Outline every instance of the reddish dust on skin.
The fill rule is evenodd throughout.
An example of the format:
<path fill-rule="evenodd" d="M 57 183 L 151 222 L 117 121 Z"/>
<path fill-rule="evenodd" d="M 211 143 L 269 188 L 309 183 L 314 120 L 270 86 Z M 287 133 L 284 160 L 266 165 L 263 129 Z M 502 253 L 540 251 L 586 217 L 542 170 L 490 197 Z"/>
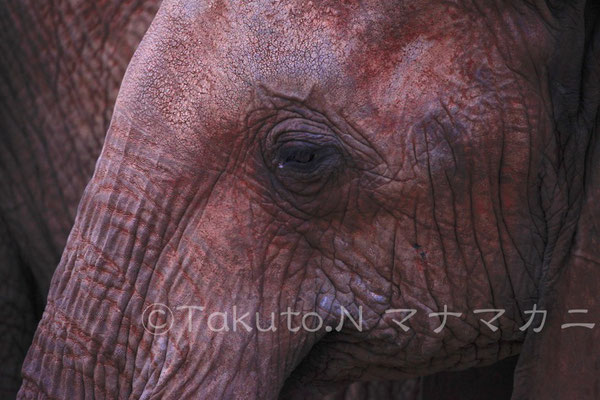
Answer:
<path fill-rule="evenodd" d="M 315 0 L 311 0 L 306 3 L 307 9 L 313 9 L 315 13 L 319 16 L 318 23 L 330 27 L 331 31 L 344 33 L 349 36 L 353 34 L 359 21 L 358 20 L 361 0 L 340 0 L 342 1 L 330 0 L 323 1 Z"/>
<path fill-rule="evenodd" d="M 489 50 L 481 36 L 468 44 L 465 30 L 477 35 L 477 26 L 444 2 L 425 3 L 431 12 L 414 3 L 395 8 L 396 2 L 373 7 L 372 14 L 363 14 L 356 2 L 314 2 L 314 9 L 303 10 L 302 3 L 282 2 L 265 27 L 233 11 L 235 6 L 217 0 L 202 17 L 184 26 L 163 16 L 129 76 L 123 87 L 134 93 L 119 105 L 133 114 L 141 102 L 155 113 L 156 123 L 139 132 L 126 132 L 134 154 L 151 145 L 143 136 L 165 136 L 151 144 L 161 157 L 178 159 L 166 172 L 146 169 L 132 192 L 144 194 L 137 200 L 157 213 L 152 203 L 175 197 L 166 212 L 185 211 L 185 216 L 162 216 L 162 225 L 175 226 L 180 236 L 164 235 L 170 244 L 152 251 L 164 257 L 155 265 L 122 263 L 123 268 L 153 273 L 147 301 L 162 290 L 172 303 L 202 300 L 220 307 L 236 301 L 249 308 L 266 307 L 265 298 L 279 305 L 317 305 L 321 294 L 333 295 L 343 306 L 364 306 L 371 322 L 381 317 L 372 306 L 373 299 L 381 299 L 381 305 L 407 305 L 407 301 L 427 303 L 432 292 L 451 307 L 470 300 L 464 286 L 475 281 L 504 285 L 505 270 L 484 277 L 472 232 L 463 233 L 460 244 L 454 228 L 485 220 L 472 230 L 493 234 L 496 223 L 492 193 L 462 184 L 466 177 L 445 176 L 452 157 L 443 140 L 436 140 L 443 130 L 429 114 L 442 111 L 439 92 L 461 92 L 471 85 L 481 55 L 463 51 L 478 46 Z M 347 172 L 353 178 L 330 183 L 331 197 L 322 191 L 307 200 L 285 191 L 285 201 L 272 200 L 276 178 L 261 158 L 260 134 L 241 123 L 253 108 L 269 108 L 277 114 L 290 102 L 275 103 L 274 96 L 255 99 L 259 87 L 268 85 L 283 96 L 302 98 L 306 88 L 315 87 L 318 99 L 298 100 L 296 106 L 328 113 L 333 103 L 346 111 L 343 117 L 358 127 L 352 139 L 344 129 L 335 137 L 357 167 Z M 248 336 L 220 336 L 198 330 L 195 350 L 187 352 L 174 342 L 170 361 L 182 363 L 174 378 L 186 379 L 200 386 L 231 371 L 239 374 L 211 390 L 218 395 L 230 390 L 253 390 L 274 396 L 316 337 L 262 335 L 247 343 Z M 479 361 L 471 346 L 480 335 L 470 326 L 457 325 L 457 330 L 425 349 L 416 342 L 396 342 L 395 353 L 355 351 L 342 341 L 343 351 L 335 353 L 335 338 L 319 361 L 324 381 L 344 378 L 331 360 L 351 354 L 342 364 L 347 369 L 364 371 L 384 365 L 417 374 L 457 366 L 457 360 Z M 478 162 L 477 183 L 496 190 L 495 172 L 485 166 L 500 150 L 490 147 L 457 157 L 466 165 L 472 156 Z M 467 117 L 487 119 L 476 126 L 472 121 L 462 140 L 472 141 L 470 135 L 496 136 L 497 131 L 484 129 L 499 122 L 498 113 L 489 106 L 485 113 L 473 113 Z M 337 214 L 304 222 L 307 229 L 295 229 L 294 214 L 309 207 L 324 208 L 329 200 L 343 209 Z M 375 329 L 362 335 L 371 345 L 390 346 L 388 333 Z M 473 203 L 454 201 L 451 185 L 475 191 Z M 445 259 L 446 253 L 461 246 L 475 250 L 469 260 Z M 140 167 L 139 159 L 115 156 L 111 165 Z M 159 359 L 166 350 L 145 336 L 146 349 Z M 207 79 L 208 94 L 190 91 L 199 76 Z M 214 33 L 229 24 L 216 21 L 210 30 L 205 26 L 215 18 L 219 21 L 231 19 L 231 34 Z M 256 28 L 254 43 L 239 34 L 248 24 Z M 258 359 L 262 363 L 256 378 L 252 369 L 227 367 L 250 365 Z M 447 114 L 458 113 L 468 100 L 465 94 Z M 167 376 L 164 385 L 174 393 L 183 389 Z M 114 209 L 103 225 L 109 230 L 111 221 L 119 221 L 118 209 Z M 403 119 L 398 104 L 411 94 L 404 106 L 411 119 Z M 330 32 L 330 37 L 303 31 L 309 27 Z M 429 338 L 424 325 L 415 327 L 415 335 Z M 482 304 L 494 301 L 483 284 Z M 113 237 L 127 237 L 128 232 L 111 228 Z M 283 26 L 273 24 L 289 14 L 291 20 Z M 202 369 L 210 376 L 206 381 L 196 382 Z M 404 284 L 402 293 L 394 291 L 395 279 Z M 455 278 L 461 285 L 452 293 L 449 284 Z M 132 213 L 122 219 L 128 223 L 141 215 Z M 345 90 L 348 96 L 337 96 L 329 90 Z M 423 360 L 409 361 L 410 354 L 418 353 Z M 453 207 L 460 212 L 460 217 L 449 218 Z M 146 375 L 139 373 L 139 385 L 144 386 Z M 489 234 L 485 243 L 494 243 L 496 236 Z M 369 176 L 373 164 L 382 169 Z M 352 20 L 353 32 L 344 31 Z M 284 370 L 280 357 L 290 363 Z M 446 354 L 440 356 L 442 341 Z M 215 341 L 215 347 L 201 347 Z M 465 32 L 456 27 L 464 23 Z"/>
<path fill-rule="evenodd" d="M 217 0 L 212 3 L 211 4 L 210 8 L 210 12 L 216 16 L 214 17 L 224 17 L 228 14 L 229 10 L 229 8 L 225 0 Z"/>
<path fill-rule="evenodd" d="M 418 246 L 414 246 L 415 250 L 415 255 L 413 259 L 414 261 L 414 265 L 418 270 L 419 272 L 423 273 L 427 267 L 426 253 L 422 247 Z"/>
<path fill-rule="evenodd" d="M 418 39 L 425 41 L 443 41 L 454 36 L 456 32 L 451 30 L 452 26 L 460 18 L 453 5 L 428 5 L 430 12 L 417 12 L 418 5 L 401 4 L 384 10 L 378 18 L 359 25 L 359 31 L 354 33 L 360 43 L 351 53 L 348 58 L 349 62 L 346 72 L 350 76 L 354 77 L 360 89 L 369 90 L 374 80 L 386 80 L 404 59 L 412 57 L 404 50 Z M 448 25 L 448 29 L 434 29 L 424 30 L 423 26 L 434 26 L 443 23 Z M 426 75 L 421 77 L 422 80 L 428 80 Z M 418 90 L 418 88 L 411 88 L 411 90 Z M 421 74 L 426 72 L 421 69 Z"/>

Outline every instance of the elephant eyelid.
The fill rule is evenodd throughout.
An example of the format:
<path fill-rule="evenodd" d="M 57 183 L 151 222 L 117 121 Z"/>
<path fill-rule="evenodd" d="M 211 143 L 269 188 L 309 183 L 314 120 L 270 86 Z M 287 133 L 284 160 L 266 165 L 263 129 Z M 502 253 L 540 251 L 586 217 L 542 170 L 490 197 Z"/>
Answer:
<path fill-rule="evenodd" d="M 292 139 L 287 139 L 277 146 L 274 153 L 272 165 L 279 170 L 285 170 L 300 174 L 307 174 L 312 173 L 329 166 L 335 166 L 341 157 L 341 153 L 333 143 L 317 143 L 303 138 L 298 140 Z"/>
<path fill-rule="evenodd" d="M 318 122 L 303 118 L 288 118 L 277 123 L 269 128 L 262 140 L 262 158 L 274 181 L 276 190 L 283 189 L 286 193 L 304 196 L 314 196 L 336 183 L 348 159 L 343 144 L 332 128 L 324 122 Z"/>

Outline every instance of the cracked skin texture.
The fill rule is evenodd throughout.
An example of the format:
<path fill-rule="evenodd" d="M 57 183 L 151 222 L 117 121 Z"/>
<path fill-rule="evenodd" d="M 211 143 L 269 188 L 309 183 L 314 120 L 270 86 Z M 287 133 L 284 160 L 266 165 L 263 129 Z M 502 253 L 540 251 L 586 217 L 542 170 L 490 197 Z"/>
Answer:
<path fill-rule="evenodd" d="M 548 4 L 511 1 L 315 2 L 292 1 L 210 2 L 166 0 L 128 67 L 101 156 L 79 206 L 77 218 L 52 283 L 46 308 L 25 363 L 20 398 L 317 398 L 356 381 L 396 380 L 491 364 L 521 352 L 543 356 L 549 352 L 531 334 L 518 330 L 535 301 L 550 301 L 562 291 L 547 289 L 568 252 L 580 213 L 591 207 L 583 198 L 583 169 L 595 159 L 573 156 L 587 149 L 597 111 L 596 92 L 580 93 L 584 107 L 570 107 L 557 93 L 553 79 L 575 73 L 554 64 L 562 14 L 580 18 L 585 7 L 548 8 Z M 318 313 L 328 326 L 337 324 L 342 305 L 356 318 L 362 309 L 363 331 L 346 324 L 341 332 L 289 332 L 283 319 L 276 320 L 277 332 L 213 332 L 177 324 L 165 335 L 155 336 L 144 330 L 139 319 L 144 309 L 155 302 L 170 306 L 202 305 L 205 313 L 230 310 L 233 305 L 268 320 L 270 313 L 288 309 Z M 490 308 L 507 309 L 496 332 L 489 331 L 470 310 Z M 417 309 L 408 333 L 398 329 L 385 309 Z M 440 321 L 426 316 L 445 307 L 463 312 L 461 318 L 449 318 L 442 333 L 432 333 Z M 579 40 L 568 51 L 590 63 L 581 31 L 564 29 Z M 571 134 L 566 113 L 582 112 L 575 146 L 563 136 Z M 519 361 L 522 382 L 532 375 L 532 358 Z M 534 370 L 536 396 L 542 396 L 545 376 Z M 524 384 L 513 395 L 530 399 Z M 565 385 L 562 395 L 578 393 L 573 385 Z"/>

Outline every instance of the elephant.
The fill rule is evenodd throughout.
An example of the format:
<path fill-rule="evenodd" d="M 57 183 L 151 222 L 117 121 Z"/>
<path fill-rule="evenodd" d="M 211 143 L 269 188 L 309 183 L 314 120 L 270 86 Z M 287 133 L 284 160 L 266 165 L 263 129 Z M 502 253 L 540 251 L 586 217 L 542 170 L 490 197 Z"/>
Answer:
<path fill-rule="evenodd" d="M 20 386 L 20 368 L 43 310 L 52 275 L 59 260 L 74 219 L 80 197 L 91 176 L 104 139 L 120 83 L 129 61 L 159 5 L 159 1 L 96 1 L 91 3 L 69 0 L 42 2 L 26 0 L 8 0 L 1 4 L 0 30 L 2 37 L 2 56 L 0 62 L 1 133 L 0 152 L 0 298 L 2 340 L 0 344 L 0 399 L 14 398 Z"/>
<path fill-rule="evenodd" d="M 0 23 L 7 48 L 0 62 L 1 76 L 5 78 L 1 91 L 4 102 L 2 122 L 3 141 L 0 146 L 2 166 L 1 233 L 2 287 L 0 291 L 3 314 L 3 338 L 1 354 L 0 398 L 14 398 L 20 385 L 20 367 L 42 313 L 51 277 L 67 238 L 81 193 L 92 174 L 95 160 L 100 152 L 120 82 L 130 58 L 158 7 L 159 1 L 132 2 L 128 0 L 111 4 L 102 1 L 91 8 L 85 4 L 67 1 L 55 2 L 40 8 L 30 1 L 6 2 Z M 343 390 L 336 398 L 384 397 L 410 399 L 423 393 L 424 398 L 438 398 L 442 394 L 459 395 L 463 398 L 476 398 L 484 387 L 490 395 L 501 396 L 511 389 L 514 359 L 500 366 L 460 372 L 442 374 L 405 384 L 396 383 L 354 384 Z M 456 384 L 466 380 L 478 382 L 466 388 Z"/>
<path fill-rule="evenodd" d="M 102 150 L 77 209 L 75 220 L 50 286 L 47 302 L 23 367 L 19 398 L 315 398 L 342 393 L 351 382 L 400 381 L 474 367 L 485 368 L 518 357 L 512 399 L 595 398 L 600 393 L 597 330 L 580 327 L 562 329 L 579 314 L 590 325 L 598 314 L 597 227 L 600 222 L 594 199 L 600 189 L 598 172 L 599 8 L 593 1 L 507 0 L 323 1 L 277 0 L 233 1 L 164 0 L 126 70 Z M 501 310 L 493 324 L 478 314 Z"/>
<path fill-rule="evenodd" d="M 7 48 L 0 62 L 1 75 L 5 79 L 0 89 L 4 100 L 2 123 L 3 140 L 0 145 L 2 166 L 1 233 L 2 287 L 0 291 L 3 314 L 3 338 L 1 354 L 0 398 L 14 398 L 20 385 L 20 367 L 42 313 L 51 277 L 67 238 L 81 193 L 92 174 L 95 160 L 100 152 L 120 82 L 130 58 L 157 9 L 159 1 L 132 2 L 128 0 L 114 3 L 100 2 L 91 8 L 82 3 L 63 1 L 50 3 L 41 8 L 31 1 L 6 2 L 0 23 Z M 353 384 L 340 394 L 341 398 L 372 396 L 409 399 L 420 394 L 422 386 L 426 388 L 425 398 L 439 398 L 440 393 L 459 393 L 463 398 L 476 396 L 484 388 L 497 396 L 508 391 L 512 383 L 511 376 L 514 362 L 509 361 L 502 366 L 439 375 L 401 386 L 397 383 Z M 477 385 L 450 390 L 463 380 L 477 380 Z"/>

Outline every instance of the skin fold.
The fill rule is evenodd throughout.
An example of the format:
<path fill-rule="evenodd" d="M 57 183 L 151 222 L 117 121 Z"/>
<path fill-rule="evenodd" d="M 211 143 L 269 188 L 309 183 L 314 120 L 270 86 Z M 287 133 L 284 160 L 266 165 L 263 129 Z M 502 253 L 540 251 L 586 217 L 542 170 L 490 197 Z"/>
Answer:
<path fill-rule="evenodd" d="M 449 371 L 486 366 L 519 354 L 513 398 L 595 398 L 598 394 L 597 331 L 559 331 L 567 308 L 590 308 L 590 316 L 600 315 L 595 294 L 600 287 L 596 246 L 598 219 L 594 198 L 600 188 L 597 174 L 598 70 L 598 9 L 592 2 L 452 1 L 237 2 L 165 0 L 127 69 L 100 157 L 79 205 L 77 216 L 50 288 L 46 307 L 25 362 L 19 398 L 319 398 L 354 390 L 353 397 L 369 394 L 369 384 L 347 389 L 355 381 L 398 381 Z M 343 306 L 355 320 L 362 310 L 363 330 L 346 323 L 341 331 L 290 332 L 283 317 L 275 320 L 277 332 L 214 332 L 206 328 L 206 315 L 236 307 L 266 320 L 285 309 L 318 314 L 327 326 L 336 326 Z M 178 322 L 162 336 L 143 328 L 144 310 L 157 302 L 169 307 L 203 306 L 194 330 Z M 534 304 L 553 312 L 543 333 L 520 330 Z M 488 330 L 472 309 L 506 309 L 496 331 Z M 417 309 L 407 333 L 394 324 L 389 309 Z M 427 316 L 444 308 L 464 314 L 448 320 L 444 331 L 433 333 L 441 320 Z M 15 237 L 7 223 L 5 243 Z M 415 393 L 409 380 L 401 389 Z"/>

